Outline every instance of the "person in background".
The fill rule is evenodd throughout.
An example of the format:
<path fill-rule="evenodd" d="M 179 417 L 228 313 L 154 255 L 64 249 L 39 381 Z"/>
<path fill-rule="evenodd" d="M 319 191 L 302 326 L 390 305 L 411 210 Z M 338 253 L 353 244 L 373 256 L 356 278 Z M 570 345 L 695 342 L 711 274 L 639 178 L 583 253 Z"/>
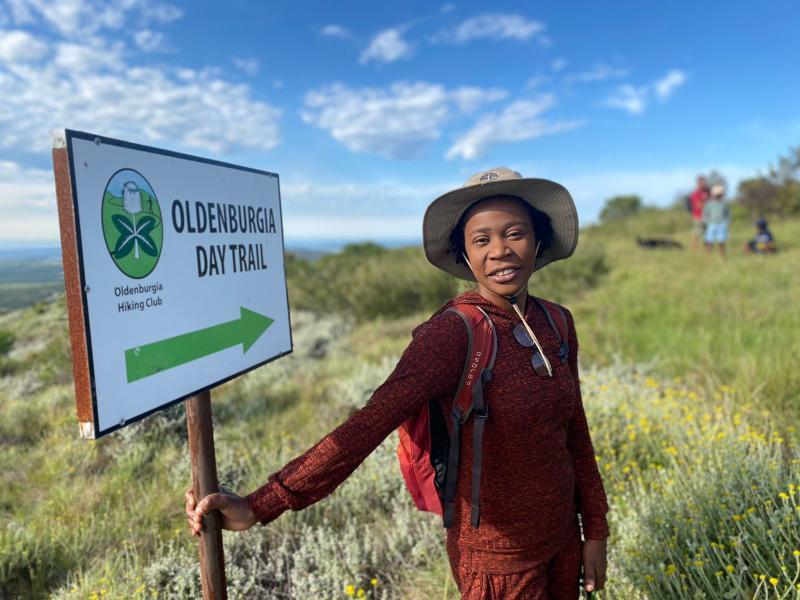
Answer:
<path fill-rule="evenodd" d="M 765 254 L 775 253 L 777 250 L 773 235 L 769 229 L 768 224 L 765 218 L 759 217 L 755 223 L 757 231 L 755 237 L 745 244 L 745 251 L 750 253 Z"/>
<path fill-rule="evenodd" d="M 721 255 L 725 255 L 725 248 L 728 237 L 728 232 L 730 221 L 730 208 L 724 199 L 725 191 L 724 185 L 716 184 L 711 187 L 710 198 L 704 203 L 701 221 L 705 228 L 705 243 L 706 249 L 709 253 L 712 251 L 714 244 L 718 245 Z"/>
<path fill-rule="evenodd" d="M 692 251 L 697 250 L 699 241 L 704 238 L 705 230 L 702 219 L 703 211 L 704 206 L 709 197 L 709 192 L 704 176 L 697 176 L 697 188 L 689 195 L 689 206 L 692 217 Z"/>

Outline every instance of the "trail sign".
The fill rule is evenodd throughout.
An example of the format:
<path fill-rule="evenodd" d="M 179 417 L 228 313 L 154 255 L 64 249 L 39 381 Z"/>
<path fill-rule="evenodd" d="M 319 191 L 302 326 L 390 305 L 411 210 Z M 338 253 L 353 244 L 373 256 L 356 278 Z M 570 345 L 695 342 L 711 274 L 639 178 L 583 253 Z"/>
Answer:
<path fill-rule="evenodd" d="M 83 437 L 99 437 L 176 402 L 210 388 L 291 351 L 292 346 L 283 258 L 283 234 L 278 175 L 67 129 L 55 138 L 53 151 L 79 421 Z"/>

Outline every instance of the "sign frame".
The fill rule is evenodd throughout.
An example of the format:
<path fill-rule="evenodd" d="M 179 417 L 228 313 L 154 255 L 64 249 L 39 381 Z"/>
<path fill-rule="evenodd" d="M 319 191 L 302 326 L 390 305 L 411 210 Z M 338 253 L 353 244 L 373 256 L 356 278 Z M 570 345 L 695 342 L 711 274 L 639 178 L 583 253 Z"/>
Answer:
<path fill-rule="evenodd" d="M 286 270 L 282 201 L 278 174 L 271 172 L 126 141 L 81 131 L 67 129 L 56 132 L 52 151 L 63 265 L 77 410 L 81 438 L 97 439 L 162 410 L 223 384 L 290 353 L 294 350 Z M 89 292 L 85 275 L 72 141 L 76 139 L 90 141 L 100 145 L 109 145 L 263 175 L 276 178 L 280 224 L 283 276 L 286 298 L 289 338 L 289 349 L 260 362 L 196 389 L 112 426 L 100 430 L 97 403 L 94 356 L 92 350 L 87 293 Z"/>

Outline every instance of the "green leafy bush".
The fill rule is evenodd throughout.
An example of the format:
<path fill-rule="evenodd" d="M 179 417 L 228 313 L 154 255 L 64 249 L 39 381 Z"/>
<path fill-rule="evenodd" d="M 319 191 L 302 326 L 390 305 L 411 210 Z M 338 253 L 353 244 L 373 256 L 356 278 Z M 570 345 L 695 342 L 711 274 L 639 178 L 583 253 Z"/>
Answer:
<path fill-rule="evenodd" d="M 565 302 L 582 294 L 597 286 L 610 271 L 606 256 L 601 246 L 589 243 L 579 245 L 574 255 L 566 260 L 556 262 L 535 273 L 529 286 L 531 293 L 556 302 Z"/>
<path fill-rule="evenodd" d="M 600 213 L 599 217 L 601 221 L 605 222 L 628 217 L 635 215 L 642 208 L 642 202 L 640 197 L 636 195 L 619 195 L 608 199 Z"/>
<path fill-rule="evenodd" d="M 784 157 L 779 157 L 777 165 L 770 168 L 766 174 L 740 181 L 736 199 L 739 204 L 746 208 L 752 218 L 758 216 L 786 216 L 800 213 L 800 147 L 789 151 L 788 155 Z"/>
<path fill-rule="evenodd" d="M 4 330 L 0 330 L 0 357 L 6 356 L 13 346 L 14 342 L 14 338 L 13 334 L 9 332 Z"/>
<path fill-rule="evenodd" d="M 426 260 L 420 247 L 414 247 L 386 250 L 372 243 L 346 247 L 340 254 L 327 255 L 314 262 L 296 259 L 287 262 L 287 275 L 291 307 L 310 310 L 318 314 L 337 313 L 359 321 L 381 318 L 392 318 L 424 311 L 432 311 L 457 293 L 457 280 L 431 266 Z"/>

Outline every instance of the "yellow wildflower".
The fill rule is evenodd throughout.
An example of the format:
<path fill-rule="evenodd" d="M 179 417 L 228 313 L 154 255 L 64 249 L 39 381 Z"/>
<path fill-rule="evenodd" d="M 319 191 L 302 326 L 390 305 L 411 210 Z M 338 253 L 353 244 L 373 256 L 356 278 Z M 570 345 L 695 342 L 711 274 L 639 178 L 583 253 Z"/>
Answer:
<path fill-rule="evenodd" d="M 735 569 L 734 569 L 733 565 L 730 565 L 730 564 L 726 566 L 726 571 L 729 573 L 733 573 Z"/>
<path fill-rule="evenodd" d="M 355 595 L 355 586 L 351 584 L 348 584 L 345 589 L 345 593 L 346 595 L 351 597 Z"/>
<path fill-rule="evenodd" d="M 372 578 L 370 582 L 372 586 L 377 586 L 378 584 L 378 579 L 376 578 Z"/>
<path fill-rule="evenodd" d="M 779 580 L 777 578 L 773 577 L 769 579 L 769 581 L 773 586 L 777 586 Z"/>
<path fill-rule="evenodd" d="M 365 591 L 363 588 L 359 588 L 356 595 L 357 595 L 358 598 L 363 598 L 365 595 Z"/>

